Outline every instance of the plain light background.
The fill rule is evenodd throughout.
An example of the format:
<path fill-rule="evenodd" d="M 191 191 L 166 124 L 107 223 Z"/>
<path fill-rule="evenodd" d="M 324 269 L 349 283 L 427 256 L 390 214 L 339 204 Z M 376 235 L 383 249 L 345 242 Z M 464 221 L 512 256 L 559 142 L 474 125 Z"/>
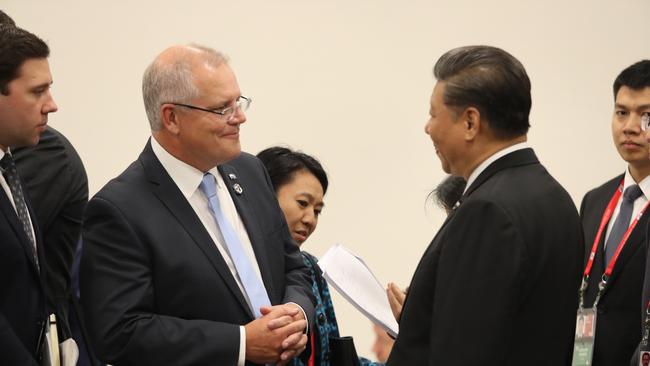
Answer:
<path fill-rule="evenodd" d="M 489 44 L 508 50 L 525 65 L 532 83 L 533 105 L 529 141 L 548 170 L 564 185 L 578 205 L 586 191 L 623 172 L 625 166 L 612 144 L 610 125 L 613 108 L 612 83 L 619 71 L 650 55 L 650 0 L 452 1 L 365 1 L 343 0 L 313 1 L 258 0 L 238 1 L 71 1 L 2 0 L 1 8 L 13 17 L 18 25 L 44 38 L 52 48 L 50 63 L 55 82 L 52 93 L 60 109 L 50 117 L 50 124 L 68 136 L 85 162 L 92 195 L 138 156 L 150 134 L 141 98 L 141 76 L 146 66 L 168 45 L 197 42 L 228 53 L 243 93 L 254 99 L 241 132 L 242 149 L 254 153 L 274 144 L 288 145 L 318 157 L 328 171 L 331 183 L 317 231 L 302 247 L 319 257 L 334 243 L 341 243 L 364 258 L 382 282 L 394 281 L 406 287 L 419 258 L 445 217 L 442 211 L 427 202 L 427 194 L 444 176 L 428 136 L 424 132 L 430 94 L 435 81 L 430 70 L 439 56 L 453 47 L 474 44 Z M 337 294 L 333 295 L 342 335 L 353 335 L 359 354 L 371 357 L 372 332 L 369 322 Z"/>

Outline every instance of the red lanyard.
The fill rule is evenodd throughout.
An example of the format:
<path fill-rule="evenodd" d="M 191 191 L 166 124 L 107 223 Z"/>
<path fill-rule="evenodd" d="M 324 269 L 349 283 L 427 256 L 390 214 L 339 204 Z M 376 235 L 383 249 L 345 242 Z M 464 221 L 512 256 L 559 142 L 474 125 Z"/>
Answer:
<path fill-rule="evenodd" d="M 310 332 L 310 334 L 311 354 L 308 360 L 308 366 L 315 366 L 315 359 L 316 355 L 315 352 L 314 331 Z"/>
<path fill-rule="evenodd" d="M 581 304 L 582 302 L 582 293 L 586 288 L 597 250 L 603 231 L 611 218 L 618 202 L 622 194 L 623 188 L 623 182 L 622 180 L 610 201 L 602 217 L 600 225 L 596 236 L 584 271 L 583 282 L 581 288 Z M 615 252 L 607 266 L 603 274 L 601 283 L 599 286 L 599 296 L 612 272 L 619 255 L 636 225 L 648 206 L 650 205 L 650 201 L 648 201 L 630 224 L 627 230 L 624 234 Z"/>
<path fill-rule="evenodd" d="M 598 246 L 605 227 L 609 221 L 622 194 L 623 187 L 623 183 L 622 181 L 610 201 L 602 217 L 599 229 L 595 238 L 584 273 L 584 277 L 589 277 L 593 264 Z M 613 270 L 615 264 L 621 251 L 625 245 L 631 233 L 637 224 L 640 218 L 650 203 L 650 200 L 643 207 L 629 226 L 622 238 L 604 273 L 605 276 L 609 277 Z"/>

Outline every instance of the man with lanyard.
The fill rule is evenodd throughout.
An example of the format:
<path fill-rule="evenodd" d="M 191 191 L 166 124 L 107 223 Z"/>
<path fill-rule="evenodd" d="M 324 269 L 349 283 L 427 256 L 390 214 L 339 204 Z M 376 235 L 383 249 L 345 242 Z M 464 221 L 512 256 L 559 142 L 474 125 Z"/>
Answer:
<path fill-rule="evenodd" d="M 650 334 L 650 270 L 647 268 L 650 262 L 647 258 L 650 252 L 646 252 L 646 261 L 645 276 L 643 284 L 641 307 L 642 311 L 641 321 L 641 341 L 638 348 L 633 354 L 631 365 L 648 365 L 650 362 L 650 342 L 649 338 Z M 650 143 L 650 60 L 644 60 L 634 65 L 643 65 L 644 75 L 643 83 L 638 84 L 636 90 L 638 97 L 638 107 L 637 114 L 640 115 L 641 122 L 641 126 L 646 142 Z M 644 229 L 646 233 L 648 229 L 646 226 Z"/>
<path fill-rule="evenodd" d="M 650 144 L 646 140 L 641 127 L 641 117 L 650 107 L 650 61 L 642 61 L 623 70 L 616 79 L 613 86 L 615 106 L 612 122 L 613 140 L 619 154 L 629 164 L 625 173 L 588 192 L 583 199 L 580 212 L 585 236 L 585 268 L 583 281 L 580 291 L 580 305 L 577 324 L 584 324 L 582 328 L 576 330 L 576 344 L 573 357 L 574 365 L 590 364 L 594 366 L 627 364 L 642 334 L 639 324 L 642 282 L 646 258 L 645 244 L 648 215 L 642 215 L 647 208 L 650 195 L 650 159 L 648 155 Z"/>

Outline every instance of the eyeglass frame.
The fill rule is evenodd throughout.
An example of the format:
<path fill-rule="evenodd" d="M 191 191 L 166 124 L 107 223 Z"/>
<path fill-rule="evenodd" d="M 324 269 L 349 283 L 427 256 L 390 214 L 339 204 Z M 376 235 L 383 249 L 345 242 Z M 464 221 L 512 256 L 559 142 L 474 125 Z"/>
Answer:
<path fill-rule="evenodd" d="M 650 112 L 646 112 L 642 113 L 640 126 L 642 131 L 647 132 L 649 129 L 650 131 Z"/>
<path fill-rule="evenodd" d="M 208 109 L 188 104 L 173 102 L 167 102 L 160 104 L 169 104 L 173 105 L 187 108 L 206 112 L 218 115 L 223 117 L 227 115 L 226 122 L 231 121 L 236 112 L 240 110 L 245 111 L 249 108 L 252 102 L 252 98 L 241 95 L 237 98 L 234 106 L 227 107 L 219 109 Z M 246 101 L 246 107 L 242 108 L 243 101 Z M 229 111 L 231 113 L 228 115 Z"/>

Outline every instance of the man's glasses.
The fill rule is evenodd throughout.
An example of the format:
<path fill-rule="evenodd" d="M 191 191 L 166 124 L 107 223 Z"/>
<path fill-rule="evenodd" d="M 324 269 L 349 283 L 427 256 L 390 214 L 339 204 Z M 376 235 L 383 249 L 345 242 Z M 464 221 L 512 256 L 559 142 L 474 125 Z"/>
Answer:
<path fill-rule="evenodd" d="M 641 128 L 643 132 L 650 130 L 650 112 L 645 112 L 642 114 L 641 121 Z"/>
<path fill-rule="evenodd" d="M 191 109 L 207 112 L 218 115 L 227 122 L 230 122 L 237 111 L 246 111 L 250 106 L 252 99 L 248 97 L 243 96 L 239 96 L 234 105 L 227 107 L 219 109 L 208 109 L 187 104 L 170 102 L 162 104 L 170 104 Z"/>

